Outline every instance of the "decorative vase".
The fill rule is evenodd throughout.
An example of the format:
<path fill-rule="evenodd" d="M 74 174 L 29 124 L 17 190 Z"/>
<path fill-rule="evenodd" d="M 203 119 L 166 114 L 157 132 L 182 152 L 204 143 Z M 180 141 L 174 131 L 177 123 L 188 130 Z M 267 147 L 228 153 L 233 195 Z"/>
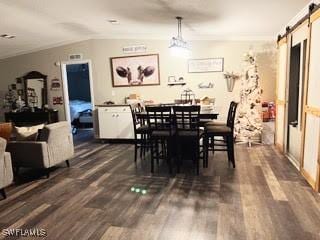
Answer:
<path fill-rule="evenodd" d="M 231 92 L 233 91 L 235 83 L 235 81 L 239 79 L 240 77 L 240 75 L 238 74 L 236 74 L 232 72 L 228 72 L 224 73 L 224 78 L 226 79 L 227 87 L 228 91 Z"/>
<path fill-rule="evenodd" d="M 226 79 L 226 80 L 228 92 L 232 92 L 234 88 L 235 83 L 235 79 L 231 77 L 227 78 Z"/>

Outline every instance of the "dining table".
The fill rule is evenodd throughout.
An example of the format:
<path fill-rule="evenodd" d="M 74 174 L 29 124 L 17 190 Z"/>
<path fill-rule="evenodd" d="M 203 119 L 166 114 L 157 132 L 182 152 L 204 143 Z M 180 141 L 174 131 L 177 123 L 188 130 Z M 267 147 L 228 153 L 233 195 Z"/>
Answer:
<path fill-rule="evenodd" d="M 216 120 L 218 117 L 219 113 L 218 113 L 214 111 L 209 111 L 205 110 L 207 111 L 200 111 L 199 117 L 200 121 L 200 123 L 203 123 L 212 120 Z M 141 111 L 143 112 L 136 112 L 135 114 L 138 119 L 145 120 L 147 119 L 147 112 L 145 111 Z"/>
<path fill-rule="evenodd" d="M 199 118 L 200 123 L 199 124 L 200 127 L 204 127 L 207 122 L 217 119 L 219 115 L 220 114 L 213 110 L 206 110 L 208 109 L 200 111 Z M 190 144 L 189 141 L 185 142 L 184 140 L 183 145 L 184 145 L 183 158 L 186 159 L 193 155 L 193 144 L 191 141 L 192 146 L 187 146 Z M 135 112 L 135 115 L 138 121 L 142 124 L 147 124 L 148 114 L 145 110 L 140 112 Z M 178 157 L 177 156 L 177 148 L 175 145 L 178 143 L 175 138 L 175 141 L 170 142 L 175 146 L 169 148 L 173 149 L 172 156 L 174 158 Z M 172 110 L 172 117 L 174 118 L 173 108 Z M 173 104 L 172 107 L 174 106 Z"/>
<path fill-rule="evenodd" d="M 161 152 L 168 152 L 171 148 L 171 152 L 170 156 L 177 161 L 179 159 L 190 159 L 194 154 L 194 141 L 190 138 L 179 138 L 173 137 L 172 140 L 174 141 L 169 141 L 167 146 L 163 145 L 167 150 Z M 206 123 L 217 119 L 220 114 L 211 108 L 204 107 L 200 108 L 199 119 L 199 126 L 202 130 Z M 142 125 L 148 125 L 148 114 L 145 109 L 141 108 L 142 111 L 138 111 L 134 112 L 136 120 Z M 174 106 L 186 106 L 179 104 L 164 104 L 166 105 L 160 104 L 162 105 L 156 105 L 156 107 L 163 106 L 167 107 L 171 107 L 171 112 L 172 121 L 175 117 L 173 109 Z M 178 150 L 177 143 L 185 149 L 180 153 L 180 158 L 178 155 Z M 201 153 L 199 151 L 199 155 L 196 161 L 198 161 L 197 166 L 197 174 L 199 174 L 199 164 L 200 158 Z M 149 137 L 145 136 L 144 137 L 145 140 L 149 139 Z M 204 152 L 203 148 L 201 152 Z M 204 159 L 204 156 L 201 157 Z M 179 162 L 178 165 L 179 167 Z"/>

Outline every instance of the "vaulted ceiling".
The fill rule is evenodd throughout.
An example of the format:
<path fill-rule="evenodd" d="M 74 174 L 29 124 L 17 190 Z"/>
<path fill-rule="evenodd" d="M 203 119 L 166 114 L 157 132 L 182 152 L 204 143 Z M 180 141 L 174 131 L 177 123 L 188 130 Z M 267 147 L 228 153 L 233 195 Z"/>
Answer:
<path fill-rule="evenodd" d="M 0 0 L 0 34 L 16 35 L 14 39 L 0 39 L 0 58 L 11 56 L 72 42 L 94 38 L 128 38 L 169 39 L 176 34 L 176 16 L 183 16 L 183 36 L 187 39 L 217 39 L 221 40 L 228 39 L 271 39 L 276 37 L 278 31 L 283 26 L 309 2 L 308 0 L 185 0 L 50 0 Z M 107 21 L 111 19 L 119 20 L 119 24 L 112 24 Z"/>

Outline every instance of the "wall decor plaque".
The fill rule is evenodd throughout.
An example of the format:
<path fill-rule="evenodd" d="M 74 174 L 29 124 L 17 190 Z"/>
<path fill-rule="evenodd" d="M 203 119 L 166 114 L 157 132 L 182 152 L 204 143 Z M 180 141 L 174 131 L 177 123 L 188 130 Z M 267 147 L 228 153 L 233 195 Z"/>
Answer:
<path fill-rule="evenodd" d="M 224 59 L 222 58 L 208 58 L 206 59 L 190 59 L 188 62 L 188 72 L 191 73 L 197 73 L 216 72 L 223 72 L 224 64 Z"/>

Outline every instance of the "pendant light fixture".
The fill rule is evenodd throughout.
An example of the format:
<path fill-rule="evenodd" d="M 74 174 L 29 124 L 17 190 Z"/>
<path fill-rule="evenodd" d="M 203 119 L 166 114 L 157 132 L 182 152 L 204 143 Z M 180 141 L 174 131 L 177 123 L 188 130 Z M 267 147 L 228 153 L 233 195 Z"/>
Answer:
<path fill-rule="evenodd" d="M 190 53 L 190 48 L 188 44 L 182 37 L 182 32 L 181 27 L 182 17 L 177 16 L 176 18 L 178 22 L 178 34 L 176 37 L 172 37 L 169 48 L 170 48 L 172 55 L 182 57 L 188 57 Z"/>

